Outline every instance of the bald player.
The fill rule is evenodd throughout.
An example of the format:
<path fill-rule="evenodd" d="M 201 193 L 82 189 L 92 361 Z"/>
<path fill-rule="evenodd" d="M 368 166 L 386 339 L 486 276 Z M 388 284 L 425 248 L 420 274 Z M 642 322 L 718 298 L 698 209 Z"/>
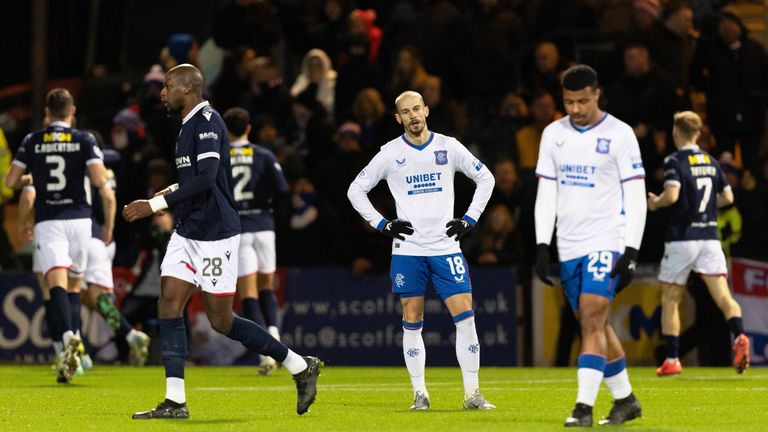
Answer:
<path fill-rule="evenodd" d="M 154 409 L 133 414 L 133 419 L 189 418 L 184 385 L 184 364 L 187 348 L 185 326 L 182 316 L 185 305 L 198 287 L 202 289 L 207 316 L 214 330 L 240 342 L 249 349 L 277 360 L 293 375 L 298 392 L 297 413 L 304 414 L 315 400 L 316 384 L 322 363 L 315 357 L 302 357 L 287 348 L 256 323 L 233 314 L 232 309 L 236 286 L 241 226 L 232 193 L 230 170 L 230 150 L 226 127 L 220 115 L 202 98 L 203 76 L 197 68 L 186 63 L 170 69 L 165 78 L 160 97 L 170 116 L 180 116 L 183 120 L 175 146 L 175 160 L 179 182 L 163 190 L 150 200 L 137 200 L 124 207 L 122 214 L 127 221 L 132 222 L 171 207 L 178 219 L 161 266 L 161 293 L 158 304 L 162 358 L 166 375 L 166 398 Z"/>

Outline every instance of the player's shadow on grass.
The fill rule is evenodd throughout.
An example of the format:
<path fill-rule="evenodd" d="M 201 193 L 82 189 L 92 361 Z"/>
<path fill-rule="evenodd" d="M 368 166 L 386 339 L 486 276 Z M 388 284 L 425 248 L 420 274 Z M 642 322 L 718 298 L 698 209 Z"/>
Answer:
<path fill-rule="evenodd" d="M 247 421 L 243 419 L 221 419 L 199 420 L 190 419 L 188 420 L 184 420 L 183 424 L 198 425 L 204 425 L 209 424 L 213 425 L 218 424 L 227 424 L 242 423 Z"/>

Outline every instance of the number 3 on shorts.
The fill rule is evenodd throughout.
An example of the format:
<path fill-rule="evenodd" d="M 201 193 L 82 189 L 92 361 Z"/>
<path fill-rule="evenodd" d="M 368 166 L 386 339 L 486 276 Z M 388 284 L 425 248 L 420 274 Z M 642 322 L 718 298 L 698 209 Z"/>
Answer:
<path fill-rule="evenodd" d="M 202 276 L 208 277 L 209 276 L 215 276 L 217 277 L 222 275 L 222 259 L 219 257 L 215 257 L 213 258 L 204 258 L 203 260 L 204 266 L 202 272 Z M 210 272 L 208 271 L 210 267 Z"/>

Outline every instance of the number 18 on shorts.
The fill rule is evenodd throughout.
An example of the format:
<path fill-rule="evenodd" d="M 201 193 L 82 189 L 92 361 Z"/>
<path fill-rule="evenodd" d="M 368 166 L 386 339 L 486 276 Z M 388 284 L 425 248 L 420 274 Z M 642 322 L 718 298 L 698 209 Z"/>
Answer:
<path fill-rule="evenodd" d="M 393 255 L 390 273 L 393 293 L 398 294 L 401 298 L 408 297 L 425 296 L 427 284 L 431 281 L 436 291 L 443 300 L 455 294 L 471 293 L 472 289 L 466 260 L 461 252 L 455 254 L 435 256 L 419 256 Z"/>

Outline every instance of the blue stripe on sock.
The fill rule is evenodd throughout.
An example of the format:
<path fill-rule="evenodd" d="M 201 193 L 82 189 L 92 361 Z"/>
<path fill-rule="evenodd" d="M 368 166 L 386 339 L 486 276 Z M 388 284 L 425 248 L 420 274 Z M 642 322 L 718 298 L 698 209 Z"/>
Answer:
<path fill-rule="evenodd" d="M 626 368 L 626 359 L 624 356 L 620 358 L 611 362 L 605 363 L 604 376 L 606 378 L 614 376 L 618 374 Z"/>
<path fill-rule="evenodd" d="M 418 330 L 422 328 L 423 328 L 423 324 L 424 322 L 423 320 L 418 322 L 408 322 L 404 320 L 403 319 L 402 324 L 402 325 L 404 329 L 413 330 Z"/>
<path fill-rule="evenodd" d="M 606 365 L 606 361 L 605 357 L 593 354 L 581 354 L 578 358 L 578 368 L 589 368 L 597 370 L 601 372 L 605 370 Z"/>
<path fill-rule="evenodd" d="M 474 316 L 475 315 L 473 310 L 469 310 L 467 311 L 459 314 L 455 316 L 453 316 L 453 320 L 455 324 L 463 320 Z"/>

